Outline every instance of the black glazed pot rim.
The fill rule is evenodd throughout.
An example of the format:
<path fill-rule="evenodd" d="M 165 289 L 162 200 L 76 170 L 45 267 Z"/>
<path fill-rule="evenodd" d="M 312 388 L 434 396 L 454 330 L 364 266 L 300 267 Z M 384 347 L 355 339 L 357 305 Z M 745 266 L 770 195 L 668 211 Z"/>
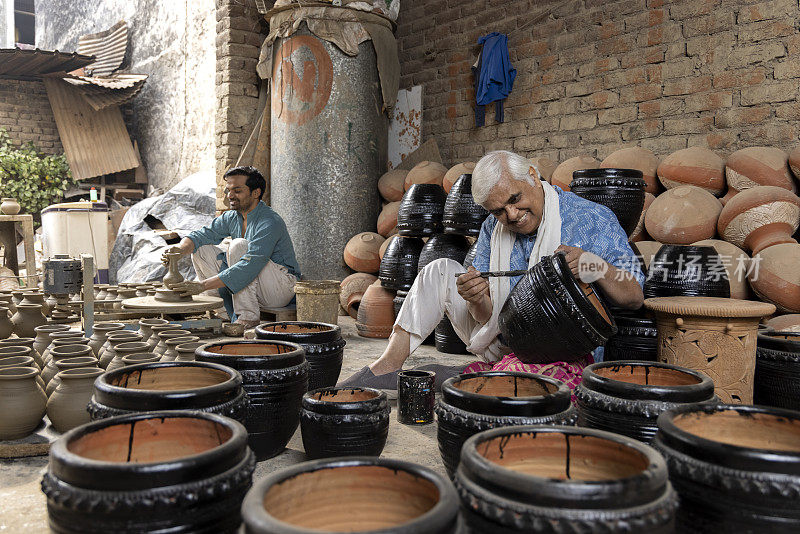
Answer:
<path fill-rule="evenodd" d="M 224 365 L 234 366 L 238 364 L 246 364 L 254 369 L 278 369 L 300 364 L 305 360 L 305 349 L 299 344 L 287 341 L 271 340 L 238 340 L 227 342 L 215 342 L 207 343 L 197 348 L 195 352 L 197 361 L 207 361 Z M 249 345 L 247 344 L 278 345 L 293 349 L 287 352 L 265 355 L 234 355 L 209 352 L 209 348 L 228 345 Z"/>
<path fill-rule="evenodd" d="M 460 480 L 465 478 L 483 488 L 520 502 L 533 503 L 539 506 L 556 506 L 570 508 L 582 507 L 591 509 L 636 506 L 650 502 L 665 491 L 665 486 L 669 486 L 666 462 L 659 452 L 648 445 L 623 435 L 584 427 L 531 425 L 502 427 L 480 432 L 467 439 L 463 446 L 458 471 Z M 632 449 L 646 457 L 648 464 L 644 471 L 629 477 L 596 481 L 568 480 L 556 480 L 540 476 L 520 473 L 490 461 L 477 452 L 480 444 L 497 437 L 538 433 L 555 433 L 578 437 L 594 437 Z"/>
<path fill-rule="evenodd" d="M 583 369 L 581 387 L 616 397 L 633 400 L 654 400 L 683 403 L 708 401 L 714 397 L 714 385 L 712 380 L 706 375 L 698 371 L 670 364 L 658 362 L 634 360 L 618 360 L 594 363 Z M 594 374 L 595 370 L 610 367 L 654 367 L 683 373 L 698 379 L 698 383 L 678 386 L 634 384 Z"/>
<path fill-rule="evenodd" d="M 800 332 L 790 331 L 779 331 L 769 328 L 758 331 L 757 342 L 757 346 L 774 350 L 786 350 L 794 352 L 800 352 Z M 794 339 L 788 339 L 776 336 L 786 336 Z"/>
<path fill-rule="evenodd" d="M 556 414 L 569 409 L 571 392 L 568 386 L 559 380 L 547 376 L 521 372 L 501 371 L 485 371 L 483 372 L 465 373 L 445 380 L 441 387 L 442 401 L 462 410 L 488 415 L 505 416 L 543 416 Z M 467 379 L 493 376 L 525 378 L 554 385 L 558 388 L 554 393 L 538 396 L 516 397 L 504 397 L 483 395 L 465 391 L 457 388 L 456 383 Z"/>
<path fill-rule="evenodd" d="M 614 317 L 595 283 L 587 284 L 593 291 L 610 322 L 606 322 L 599 312 L 590 301 L 572 274 L 563 252 L 557 252 L 553 257 L 552 263 L 574 302 L 580 309 L 586 321 L 593 329 L 595 335 L 605 339 L 617 333 L 617 328 Z"/>
<path fill-rule="evenodd" d="M 255 482 L 252 488 L 247 494 L 242 505 L 242 517 L 247 532 L 260 533 L 308 534 L 309 530 L 286 523 L 273 517 L 266 512 L 263 503 L 266 493 L 274 486 L 301 475 L 325 469 L 333 469 L 343 467 L 376 466 L 395 471 L 403 471 L 434 485 L 439 494 L 438 502 L 431 509 L 409 522 L 384 529 L 365 531 L 356 531 L 362 534 L 417 534 L 423 532 L 449 532 L 454 529 L 458 517 L 459 501 L 455 490 L 450 482 L 427 467 L 406 461 L 387 458 L 364 456 L 329 458 L 303 462 L 274 472 Z"/>
<path fill-rule="evenodd" d="M 259 340 L 282 340 L 291 341 L 292 338 L 297 339 L 300 344 L 312 344 L 327 343 L 333 341 L 341 337 L 341 328 L 337 325 L 323 322 L 301 321 L 277 321 L 275 322 L 267 322 L 259 324 L 255 329 L 256 337 Z M 276 330 L 267 330 L 271 327 L 277 327 L 281 325 L 290 325 L 304 327 L 322 327 L 322 329 L 303 332 L 292 332 Z"/>
<path fill-rule="evenodd" d="M 657 419 L 658 429 L 655 440 L 671 448 L 696 459 L 734 469 L 749 471 L 771 472 L 797 476 L 800 475 L 800 452 L 782 451 L 771 449 L 761 449 L 728 444 L 694 435 L 677 427 L 672 420 L 677 416 L 692 412 L 700 412 L 710 414 L 721 411 L 734 411 L 746 414 L 764 414 L 791 420 L 800 420 L 800 412 L 792 410 L 753 405 L 718 404 L 692 404 L 673 408 L 662 413 Z M 775 470 L 779 465 L 781 470 Z"/>
<path fill-rule="evenodd" d="M 333 414 L 362 413 L 368 413 L 388 409 L 388 405 L 387 394 L 383 391 L 368 387 L 346 386 L 341 387 L 333 386 L 331 387 L 324 387 L 309 391 L 304 394 L 302 400 L 302 408 L 316 413 Z M 347 391 L 345 390 L 362 391 L 372 393 L 376 396 L 372 398 L 358 401 L 346 402 L 336 402 L 313 398 L 313 395 L 320 393 L 334 391 Z"/>
<path fill-rule="evenodd" d="M 165 410 L 127 414 L 94 421 L 69 430 L 51 445 L 49 453 L 49 471 L 64 482 L 86 489 L 128 491 L 186 483 L 192 480 L 204 478 L 231 468 L 242 460 L 248 453 L 246 428 L 237 421 L 217 414 L 192 410 Z M 162 419 L 181 418 L 202 419 L 227 427 L 231 432 L 230 439 L 209 450 L 161 462 L 125 463 L 89 459 L 68 450 L 68 444 L 84 436 L 111 426 L 122 425 L 150 419 Z"/>
<path fill-rule="evenodd" d="M 645 184 L 642 171 L 637 169 L 625 168 L 595 168 L 575 170 L 572 174 L 573 180 L 570 185 L 570 189 L 576 180 L 589 179 L 607 179 L 612 178 L 637 179 L 641 179 L 643 187 Z"/>

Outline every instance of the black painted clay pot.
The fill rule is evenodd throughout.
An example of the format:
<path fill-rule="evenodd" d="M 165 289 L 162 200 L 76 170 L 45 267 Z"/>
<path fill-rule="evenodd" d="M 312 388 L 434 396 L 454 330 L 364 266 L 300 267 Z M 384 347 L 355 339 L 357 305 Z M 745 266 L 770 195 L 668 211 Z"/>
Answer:
<path fill-rule="evenodd" d="M 234 420 L 214 414 L 192 411 L 166 411 L 133 414 L 100 420 L 80 426 L 66 433 L 51 446 L 48 470 L 41 483 L 46 496 L 50 528 L 57 533 L 222 532 L 237 532 L 241 521 L 240 509 L 243 498 L 250 487 L 256 460 L 247 445 L 247 434 L 243 426 Z"/>
<path fill-rule="evenodd" d="M 420 253 L 418 264 L 418 272 L 431 262 L 437 259 L 444 258 L 452 259 L 458 263 L 462 264 L 470 247 L 469 241 L 464 237 L 459 235 L 445 234 L 437 234 L 428 239 Z"/>
<path fill-rule="evenodd" d="M 421 239 L 400 237 L 399 236 L 390 242 L 381 261 L 378 276 L 385 289 L 409 290 L 415 279 L 418 271 L 418 262 L 424 243 Z"/>
<path fill-rule="evenodd" d="M 612 308 L 612 314 L 617 327 L 617 332 L 606 341 L 603 361 L 632 360 L 657 361 L 657 331 L 655 320 L 647 315 L 642 311 L 621 310 Z"/>
<path fill-rule="evenodd" d="M 663 245 L 652 258 L 644 286 L 644 298 L 675 296 L 700 296 L 730 298 L 730 286 L 727 273 L 720 257 L 712 246 L 676 245 Z"/>
<path fill-rule="evenodd" d="M 677 531 L 689 533 L 800 533 L 800 412 L 759 406 L 702 404 L 679 407 L 661 414 L 658 419 L 659 430 L 652 445 L 663 454 L 669 469 L 670 479 L 679 495 L 680 505 L 677 517 Z"/>
<path fill-rule="evenodd" d="M 196 349 L 196 360 L 221 364 L 234 368 L 241 373 L 244 387 L 250 402 L 245 425 L 249 434 L 249 444 L 259 460 L 270 458 L 282 452 L 298 425 L 302 396 L 307 390 L 309 367 L 304 355 L 304 350 L 299 344 L 277 341 L 241 340 L 243 341 L 209 343 Z"/>
<path fill-rule="evenodd" d="M 242 378 L 239 372 L 229 367 L 210 363 L 196 362 L 160 362 L 132 365 L 107 372 L 95 379 L 93 395 L 87 409 L 93 420 L 138 412 L 166 410 L 196 410 L 223 415 L 245 423 L 248 406 L 248 399 L 242 385 Z"/>
<path fill-rule="evenodd" d="M 492 429 L 473 436 L 463 445 L 460 462 L 454 482 L 462 502 L 462 516 L 469 533 L 503 532 L 586 533 L 673 533 L 676 495 L 670 484 L 664 459 L 652 448 L 640 442 L 612 433 L 577 427 L 524 426 Z"/>
<path fill-rule="evenodd" d="M 376 389 L 348 387 L 339 388 L 331 387 L 308 392 L 303 397 L 301 415 L 301 432 L 306 456 L 312 459 L 346 456 L 380 456 L 385 445 L 388 434 L 390 409 L 385 392 Z"/>
<path fill-rule="evenodd" d="M 795 410 L 800 411 L 800 333 L 763 331 L 758 334 L 754 386 L 754 400 L 755 404 Z"/>
<path fill-rule="evenodd" d="M 571 361 L 587 354 L 603 343 L 617 331 L 612 317 L 593 285 L 580 282 L 573 276 L 562 252 L 550 256 L 546 256 L 526 273 L 510 293 L 499 315 L 499 325 L 504 343 L 509 346 L 520 360 L 527 363 L 543 363 L 557 361 Z"/>
<path fill-rule="evenodd" d="M 309 364 L 309 390 L 334 386 L 338 380 L 340 374 L 346 342 L 341 335 L 341 328 L 334 324 L 311 322 L 286 321 L 282 322 L 263 323 L 255 328 L 256 339 L 286 341 L 300 344 L 305 350 L 305 357 Z"/>
<path fill-rule="evenodd" d="M 715 401 L 713 382 L 708 376 L 700 372 L 669 364 L 643 361 L 606 361 L 590 365 L 583 370 L 581 383 L 575 390 L 579 416 L 578 425 L 618 433 L 646 443 L 651 442 L 658 428 L 656 422 L 659 415 L 667 410 L 684 404 Z"/>
<path fill-rule="evenodd" d="M 629 237 L 636 227 L 644 207 L 646 182 L 641 171 L 632 169 L 600 168 L 573 171 L 573 179 L 570 185 L 570 191 L 583 198 L 608 207 L 616 216 L 620 225 Z"/>
<path fill-rule="evenodd" d="M 444 205 L 443 220 L 444 232 L 448 234 L 455 234 L 467 236 L 478 236 L 483 222 L 489 214 L 484 208 L 475 202 L 471 192 L 472 174 L 462 174 L 453 185 L 448 194 Z"/>
<path fill-rule="evenodd" d="M 464 442 L 476 433 L 493 428 L 542 424 L 553 425 L 574 425 L 577 419 L 577 413 L 570 401 L 570 390 L 566 385 L 555 379 L 541 375 L 506 371 L 488 371 L 476 373 L 468 373 L 446 380 L 442 385 L 442 394 L 435 408 L 438 421 L 437 435 L 440 453 L 447 472 L 452 478 L 458 465 L 460 453 Z"/>
<path fill-rule="evenodd" d="M 455 534 L 458 521 L 458 498 L 450 482 L 444 477 L 427 468 L 405 461 L 372 457 L 355 457 L 317 460 L 302 463 L 270 473 L 256 483 L 245 499 L 242 508 L 242 516 L 247 534 L 312 534 L 322 532 L 353 532 L 391 534 Z"/>
<path fill-rule="evenodd" d="M 446 314 L 434 330 L 434 336 L 435 346 L 438 352 L 453 354 L 468 354 L 465 343 L 459 337 L 455 331 L 449 318 Z"/>
<path fill-rule="evenodd" d="M 446 193 L 440 185 L 434 184 L 413 184 L 405 193 L 398 209 L 397 223 L 398 235 L 408 237 L 422 237 L 431 236 L 443 232 L 442 219 L 446 197 Z"/>
<path fill-rule="evenodd" d="M 466 268 L 471 267 L 475 258 L 477 246 L 477 240 L 469 249 L 462 264 Z"/>

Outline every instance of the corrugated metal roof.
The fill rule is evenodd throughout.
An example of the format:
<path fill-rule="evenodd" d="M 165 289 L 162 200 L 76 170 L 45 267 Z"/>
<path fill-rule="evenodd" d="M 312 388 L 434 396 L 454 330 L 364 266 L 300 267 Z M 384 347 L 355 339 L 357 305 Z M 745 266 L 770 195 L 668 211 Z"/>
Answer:
<path fill-rule="evenodd" d="M 140 85 L 148 78 L 148 74 L 120 73 L 115 73 L 109 77 L 97 77 L 87 76 L 69 75 L 65 77 L 66 78 L 77 81 L 72 83 L 75 85 L 91 85 L 109 89 L 125 89 Z M 83 83 L 75 83 L 78 81 Z"/>
<path fill-rule="evenodd" d="M 127 73 L 123 74 L 116 73 L 110 78 L 99 78 L 69 75 L 62 79 L 76 87 L 87 102 L 96 110 L 100 110 L 111 105 L 120 105 L 132 99 L 141 89 L 148 76 L 144 74 L 133 74 Z"/>
<path fill-rule="evenodd" d="M 37 77 L 56 72 L 69 72 L 86 66 L 94 60 L 93 56 L 76 53 L 65 53 L 57 51 L 50 51 L 37 49 L 29 50 L 15 49 L 0 49 L 0 76 L 13 77 Z"/>
<path fill-rule="evenodd" d="M 108 76 L 122 65 L 127 48 L 128 36 L 128 29 L 127 24 L 123 19 L 107 30 L 100 32 L 79 37 L 77 49 L 79 53 L 92 55 L 96 56 L 96 61 L 85 69 L 88 74 L 95 76 Z"/>

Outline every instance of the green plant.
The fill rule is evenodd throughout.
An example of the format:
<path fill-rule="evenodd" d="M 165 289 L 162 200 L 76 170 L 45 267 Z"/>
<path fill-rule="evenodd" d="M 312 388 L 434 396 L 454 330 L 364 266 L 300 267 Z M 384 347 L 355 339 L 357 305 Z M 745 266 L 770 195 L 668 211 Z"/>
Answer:
<path fill-rule="evenodd" d="M 41 210 L 63 198 L 64 192 L 75 183 L 64 155 L 44 155 L 31 143 L 15 146 L 5 129 L 0 128 L 0 196 L 16 198 L 24 212 L 32 214 L 38 219 Z"/>

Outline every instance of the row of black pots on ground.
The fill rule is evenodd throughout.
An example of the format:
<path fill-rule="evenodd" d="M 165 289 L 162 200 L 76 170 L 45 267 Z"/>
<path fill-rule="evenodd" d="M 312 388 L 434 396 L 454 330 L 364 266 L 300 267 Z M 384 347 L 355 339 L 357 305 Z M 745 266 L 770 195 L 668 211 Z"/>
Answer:
<path fill-rule="evenodd" d="M 397 225 L 399 235 L 407 237 L 427 237 L 441 233 L 469 236 L 477 236 L 480 232 L 480 228 L 488 213 L 483 207 L 475 203 L 471 191 L 471 174 L 463 174 L 456 181 L 448 194 L 439 184 L 414 184 L 405 193 L 398 208 Z"/>

